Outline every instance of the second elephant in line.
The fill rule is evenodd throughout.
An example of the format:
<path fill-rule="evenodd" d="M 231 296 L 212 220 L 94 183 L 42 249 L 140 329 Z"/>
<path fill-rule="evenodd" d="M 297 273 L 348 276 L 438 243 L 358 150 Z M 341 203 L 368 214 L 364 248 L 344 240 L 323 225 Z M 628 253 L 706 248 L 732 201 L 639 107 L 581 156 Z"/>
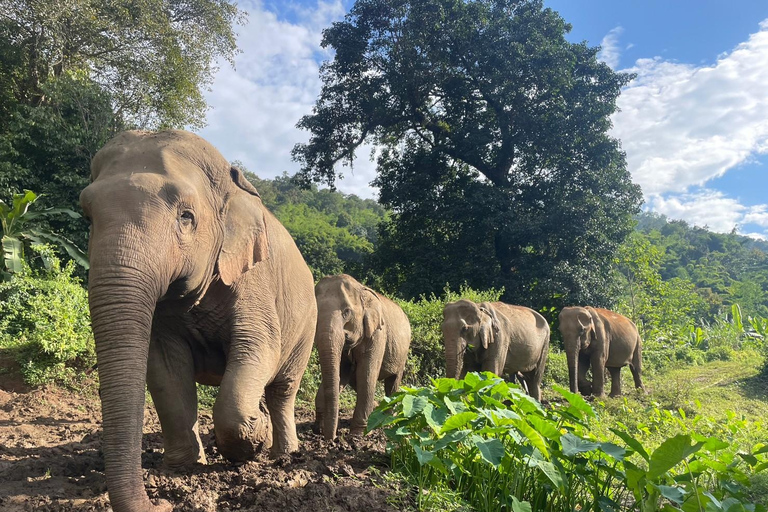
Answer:
<path fill-rule="evenodd" d="M 540 313 L 526 307 L 509 305 L 501 302 L 485 302 L 477 304 L 467 299 L 445 305 L 442 327 L 446 352 L 446 376 L 459 379 L 476 366 L 482 371 L 489 371 L 501 376 L 522 374 L 529 393 L 535 399 L 540 400 L 540 388 L 549 350 L 550 336 L 550 325 Z"/>
<path fill-rule="evenodd" d="M 411 330 L 408 318 L 397 304 L 363 285 L 350 276 L 342 274 L 323 278 L 316 285 L 315 292 L 318 308 L 318 314 L 315 342 L 319 355 L 322 378 L 316 397 L 316 430 L 321 429 L 325 438 L 329 440 L 336 438 L 339 410 L 339 394 L 342 388 L 348 384 L 357 392 L 357 400 L 350 429 L 352 435 L 362 434 L 366 427 L 368 418 L 374 406 L 374 394 L 377 381 L 384 380 L 385 392 L 388 397 L 397 390 L 402 378 L 411 341 Z"/>

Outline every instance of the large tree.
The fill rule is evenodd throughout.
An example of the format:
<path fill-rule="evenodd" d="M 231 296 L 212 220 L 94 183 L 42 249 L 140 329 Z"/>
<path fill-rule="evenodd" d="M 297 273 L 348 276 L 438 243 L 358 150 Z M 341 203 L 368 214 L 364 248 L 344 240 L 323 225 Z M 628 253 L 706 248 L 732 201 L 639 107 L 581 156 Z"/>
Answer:
<path fill-rule="evenodd" d="M 378 179 L 382 203 L 393 210 L 392 223 L 382 232 L 381 265 L 388 285 L 407 295 L 440 290 L 447 282 L 456 285 L 465 280 L 473 286 L 505 286 L 505 299 L 537 305 L 573 302 L 610 303 L 608 272 L 613 252 L 631 229 L 631 215 L 637 211 L 641 200 L 640 188 L 631 183 L 619 142 L 607 135 L 618 95 L 632 76 L 615 72 L 595 58 L 599 48 L 565 40 L 571 26 L 539 0 L 358 0 L 347 16 L 324 31 L 322 46 L 334 49 L 335 58 L 321 67 L 322 89 L 312 114 L 302 117 L 299 126 L 312 132 L 309 142 L 294 147 L 294 157 L 302 163 L 302 179 L 334 184 L 340 163 L 351 163 L 358 147 L 365 142 L 378 146 Z"/>

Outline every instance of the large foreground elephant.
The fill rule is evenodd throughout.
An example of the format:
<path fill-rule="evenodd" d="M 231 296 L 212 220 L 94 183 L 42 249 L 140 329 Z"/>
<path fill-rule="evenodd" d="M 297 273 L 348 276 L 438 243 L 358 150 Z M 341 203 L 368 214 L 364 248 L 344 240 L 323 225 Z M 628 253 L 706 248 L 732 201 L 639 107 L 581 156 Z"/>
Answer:
<path fill-rule="evenodd" d="M 322 278 L 317 284 L 315 289 L 318 311 L 315 344 L 317 348 L 322 372 L 322 381 L 316 397 L 316 428 L 321 428 L 325 438 L 329 440 L 336 438 L 339 409 L 339 392 L 348 383 L 356 390 L 357 398 L 351 426 L 351 435 L 362 434 L 365 429 L 368 417 L 374 406 L 374 394 L 377 381 L 384 380 L 385 392 L 388 397 L 398 389 L 404 370 L 411 339 L 411 330 L 408 318 L 399 306 L 385 297 L 364 286 L 347 274 Z"/>
<path fill-rule="evenodd" d="M 597 396 L 604 396 L 605 368 L 609 370 L 612 380 L 610 396 L 621 396 L 620 369 L 629 364 L 636 388 L 643 389 L 641 377 L 642 361 L 642 343 L 636 326 L 631 320 L 617 313 L 604 309 L 588 307 L 565 307 L 559 315 L 560 329 L 568 361 L 570 390 L 588 395 L 592 393 Z M 593 382 L 589 382 L 585 374 L 591 367 Z"/>
<path fill-rule="evenodd" d="M 550 328 L 545 318 L 537 312 L 526 307 L 509 305 L 501 302 L 477 304 L 468 300 L 461 300 L 446 305 L 443 312 L 444 318 L 442 325 L 445 347 L 447 377 L 460 378 L 467 373 L 466 365 L 477 366 L 482 371 L 490 371 L 500 376 L 507 375 L 514 377 L 521 372 L 531 396 L 540 400 L 540 387 L 549 350 Z M 469 345 L 474 347 L 470 354 L 466 349 Z"/>
<path fill-rule="evenodd" d="M 81 206 L 91 222 L 89 296 L 98 363 L 104 434 L 103 448 L 110 501 L 114 512 L 170 511 L 170 504 L 151 505 L 143 486 L 141 467 L 141 444 L 146 380 L 160 419 L 164 441 L 164 463 L 174 467 L 206 461 L 198 432 L 196 383 L 221 386 L 213 411 L 217 449 L 232 461 L 248 460 L 260 446 L 271 446 L 273 454 L 298 450 L 293 403 L 312 348 L 316 319 L 312 275 L 288 232 L 264 207 L 257 191 L 214 147 L 196 135 L 181 130 L 155 133 L 133 131 L 120 133 L 96 154 L 92 162 L 92 182 L 81 194 Z M 263 396 L 271 423 L 259 407 Z"/>

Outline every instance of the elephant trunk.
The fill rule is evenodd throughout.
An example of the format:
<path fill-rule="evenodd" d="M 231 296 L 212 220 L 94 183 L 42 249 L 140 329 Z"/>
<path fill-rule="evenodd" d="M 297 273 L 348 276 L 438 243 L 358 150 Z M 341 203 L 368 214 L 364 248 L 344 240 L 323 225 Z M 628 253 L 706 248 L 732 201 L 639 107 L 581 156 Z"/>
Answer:
<path fill-rule="evenodd" d="M 459 355 L 459 347 L 462 343 L 461 338 L 456 340 L 447 340 L 445 347 L 446 369 L 446 376 L 449 378 L 453 378 L 457 379 L 461 378 L 461 374 L 463 369 L 463 354 Z"/>
<path fill-rule="evenodd" d="M 579 392 L 578 385 L 578 376 L 579 352 L 577 348 L 572 348 L 566 347 L 567 360 L 568 366 L 570 391 L 573 393 Z"/>
<path fill-rule="evenodd" d="M 321 368 L 322 380 L 321 384 L 322 388 L 324 409 L 322 413 L 322 429 L 325 440 L 333 440 L 336 436 L 338 424 L 341 360 L 341 356 L 345 341 L 342 320 L 340 312 L 335 312 L 324 325 L 318 325 L 316 336 L 316 342 Z M 324 315 L 318 314 L 318 318 L 329 318 Z"/>
<path fill-rule="evenodd" d="M 152 268 L 149 264 L 137 265 L 135 254 L 127 259 L 117 254 L 100 254 L 92 260 L 89 284 L 89 299 L 92 325 L 95 341 L 102 406 L 103 436 L 103 448 L 107 485 L 112 508 L 116 512 L 153 510 L 144 488 L 141 469 L 141 451 L 147 365 L 152 320 L 157 300 L 165 291 L 147 270 Z"/>

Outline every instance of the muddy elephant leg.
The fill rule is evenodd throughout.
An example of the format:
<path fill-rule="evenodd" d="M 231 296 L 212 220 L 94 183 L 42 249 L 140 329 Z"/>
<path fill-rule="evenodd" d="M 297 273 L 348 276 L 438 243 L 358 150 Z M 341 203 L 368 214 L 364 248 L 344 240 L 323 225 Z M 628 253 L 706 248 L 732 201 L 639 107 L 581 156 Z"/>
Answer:
<path fill-rule="evenodd" d="M 154 336 L 150 343 L 147 372 L 147 384 L 160 419 L 164 443 L 164 465 L 175 468 L 197 463 L 205 464 L 206 460 L 199 434 L 197 412 L 197 396 L 194 375 L 194 364 L 190 346 L 182 341 L 166 338 L 158 339 Z"/>
<path fill-rule="evenodd" d="M 592 377 L 593 381 L 592 390 L 593 394 L 598 397 L 604 396 L 605 376 L 605 359 L 600 357 L 594 357 L 591 362 L 592 364 Z"/>
<path fill-rule="evenodd" d="M 403 372 L 398 373 L 385 378 L 384 383 L 384 387 L 386 396 L 391 396 L 398 390 L 402 380 Z"/>
<path fill-rule="evenodd" d="M 621 367 L 609 367 L 608 369 L 611 375 L 611 388 L 610 397 L 616 397 L 621 396 L 622 392 L 621 383 Z"/>
<path fill-rule="evenodd" d="M 523 375 L 527 388 L 528 394 L 533 398 L 540 401 L 541 397 L 540 382 L 541 384 L 540 374 L 537 370 L 533 370 L 525 373 Z"/>
<path fill-rule="evenodd" d="M 367 427 L 367 419 L 374 407 L 374 398 L 376 385 L 381 368 L 385 347 L 384 335 L 379 330 L 370 343 L 356 348 L 355 358 L 356 362 L 355 373 L 357 399 L 350 430 L 351 435 L 362 435 Z"/>
<path fill-rule="evenodd" d="M 271 449 L 271 455 L 276 456 L 297 451 L 299 447 L 294 414 L 295 400 L 300 385 L 300 381 L 274 382 L 266 388 L 266 402 L 269 410 L 272 426 L 273 437 Z"/>

